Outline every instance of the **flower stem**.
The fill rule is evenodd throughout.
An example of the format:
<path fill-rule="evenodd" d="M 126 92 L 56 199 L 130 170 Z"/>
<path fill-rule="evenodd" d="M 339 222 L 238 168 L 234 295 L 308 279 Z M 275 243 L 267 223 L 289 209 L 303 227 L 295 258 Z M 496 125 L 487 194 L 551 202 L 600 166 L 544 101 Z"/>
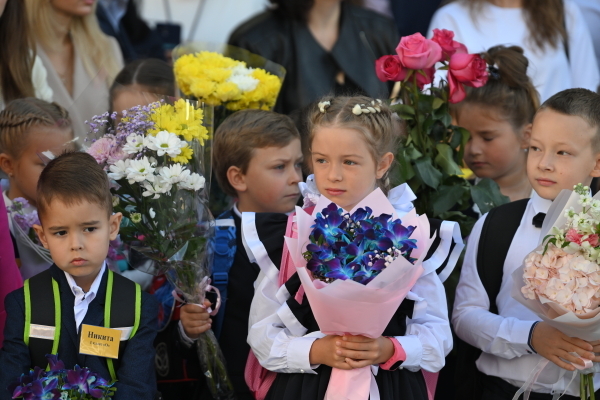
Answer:
<path fill-rule="evenodd" d="M 417 83 L 417 77 L 418 71 L 414 71 L 413 76 L 413 85 L 412 89 L 413 91 L 413 96 L 415 115 L 415 122 L 419 138 L 419 142 L 424 145 L 424 140 L 422 136 L 422 128 L 420 124 L 419 117 L 419 91 Z"/>
<path fill-rule="evenodd" d="M 580 377 L 580 399 L 582 400 L 586 400 L 585 392 L 586 382 L 586 375 L 581 374 Z"/>
<path fill-rule="evenodd" d="M 590 400 L 595 400 L 594 382 L 593 379 L 594 375 L 593 374 L 589 374 L 588 377 L 588 382 L 589 396 Z"/>

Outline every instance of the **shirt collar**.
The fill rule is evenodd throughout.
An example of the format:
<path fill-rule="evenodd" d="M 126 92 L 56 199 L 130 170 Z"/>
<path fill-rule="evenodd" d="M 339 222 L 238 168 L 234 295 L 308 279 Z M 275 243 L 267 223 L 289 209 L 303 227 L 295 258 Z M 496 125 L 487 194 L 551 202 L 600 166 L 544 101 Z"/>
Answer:
<path fill-rule="evenodd" d="M 240 219 L 242 218 L 242 214 L 239 210 L 237 206 L 237 202 L 235 202 L 232 209 L 236 216 L 237 215 Z"/>
<path fill-rule="evenodd" d="M 104 262 L 100 271 L 94 280 L 89 290 L 85 295 L 91 299 L 93 299 L 98 291 L 101 281 L 104 272 L 106 268 L 106 262 Z M 65 271 L 63 271 L 67 280 L 67 282 L 71 290 L 75 297 L 84 292 L 76 283 L 73 278 L 71 274 L 70 274 Z"/>
<path fill-rule="evenodd" d="M 542 213 L 547 213 L 552 203 L 552 201 L 543 198 L 538 195 L 537 192 L 533 191 L 531 198 L 531 203 L 534 211 L 534 215 L 536 215 L 541 212 Z"/>

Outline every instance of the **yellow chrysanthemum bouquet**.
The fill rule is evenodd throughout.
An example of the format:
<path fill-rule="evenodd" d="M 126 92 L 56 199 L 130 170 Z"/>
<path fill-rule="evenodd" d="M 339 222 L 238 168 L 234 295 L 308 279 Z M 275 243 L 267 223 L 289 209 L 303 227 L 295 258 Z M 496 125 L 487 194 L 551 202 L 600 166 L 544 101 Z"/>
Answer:
<path fill-rule="evenodd" d="M 214 106 L 225 106 L 226 110 L 235 111 L 246 109 L 256 109 L 271 110 L 275 105 L 285 74 L 285 69 L 279 65 L 247 51 L 236 47 L 203 43 L 194 43 L 180 46 L 174 50 L 174 70 L 177 83 L 181 92 L 185 95 Z"/>

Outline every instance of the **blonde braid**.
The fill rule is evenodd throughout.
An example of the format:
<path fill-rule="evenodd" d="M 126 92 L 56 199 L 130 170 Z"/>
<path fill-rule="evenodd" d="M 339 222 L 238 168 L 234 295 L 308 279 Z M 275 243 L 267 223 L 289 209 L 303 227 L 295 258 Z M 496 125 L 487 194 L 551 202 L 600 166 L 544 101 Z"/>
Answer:
<path fill-rule="evenodd" d="M 69 128 L 71 125 L 67 111 L 62 107 L 56 103 L 50 103 L 34 98 L 26 98 L 11 101 L 4 110 L 0 112 L 0 152 L 9 154 L 14 157 L 18 157 L 26 146 L 30 128 L 34 126 L 39 126 Z"/>

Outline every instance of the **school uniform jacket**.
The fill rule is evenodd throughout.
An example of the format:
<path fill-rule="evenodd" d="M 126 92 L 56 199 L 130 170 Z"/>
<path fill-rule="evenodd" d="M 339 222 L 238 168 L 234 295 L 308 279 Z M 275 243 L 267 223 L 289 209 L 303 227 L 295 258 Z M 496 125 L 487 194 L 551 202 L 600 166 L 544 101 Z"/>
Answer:
<path fill-rule="evenodd" d="M 138 331 L 128 343 L 117 371 L 117 378 L 115 400 L 154 400 L 156 392 L 156 381 L 154 369 L 154 351 L 153 342 L 156 335 L 158 307 L 155 298 L 142 291 L 142 299 L 140 323 Z M 24 328 L 24 289 L 20 288 L 10 293 L 5 300 L 7 315 L 4 344 L 0 352 L 0 400 L 11 399 L 12 395 L 6 388 L 18 377 L 32 368 L 29 349 L 23 340 Z M 82 367 L 87 367 L 110 381 L 110 376 L 105 359 L 101 357 L 79 354 L 79 335 L 76 328 L 74 312 L 74 296 L 67 282 L 65 273 L 53 264 L 50 269 L 53 278 L 58 282 L 60 291 L 62 320 L 58 355 L 67 369 L 71 369 L 77 364 Z M 82 324 L 104 326 L 104 307 L 107 284 L 107 272 L 103 276 L 96 296 L 90 304 Z"/>

